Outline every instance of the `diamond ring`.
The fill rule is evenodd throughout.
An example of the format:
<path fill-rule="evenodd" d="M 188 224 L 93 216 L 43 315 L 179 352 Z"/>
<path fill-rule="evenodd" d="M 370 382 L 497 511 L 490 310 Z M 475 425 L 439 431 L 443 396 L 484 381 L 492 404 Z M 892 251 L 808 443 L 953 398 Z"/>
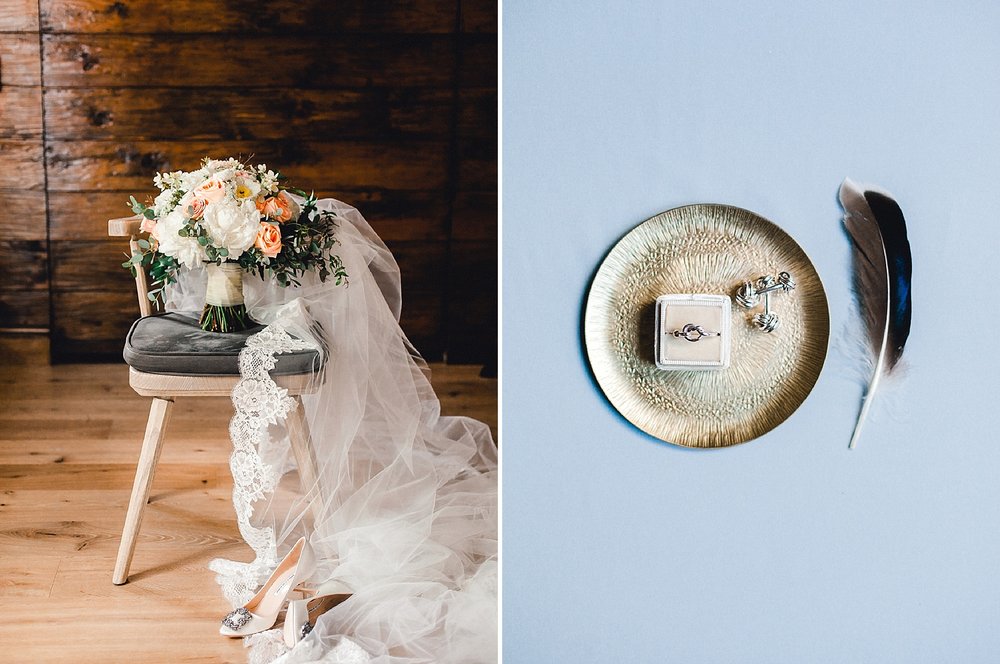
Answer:
<path fill-rule="evenodd" d="M 691 323 L 688 323 L 679 330 L 673 330 L 672 335 L 677 338 L 682 338 L 690 342 L 697 342 L 703 337 L 707 337 L 720 336 L 719 332 L 706 331 L 702 326 Z"/>

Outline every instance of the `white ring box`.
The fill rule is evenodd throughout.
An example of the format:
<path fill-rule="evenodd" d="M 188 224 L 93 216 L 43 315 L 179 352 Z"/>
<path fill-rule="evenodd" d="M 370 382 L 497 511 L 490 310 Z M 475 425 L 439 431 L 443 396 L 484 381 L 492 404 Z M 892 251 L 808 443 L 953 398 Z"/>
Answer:
<path fill-rule="evenodd" d="M 730 364 L 731 334 L 731 301 L 728 296 L 703 294 L 673 294 L 659 296 L 656 301 L 655 359 L 657 368 L 665 370 L 715 370 L 727 368 Z M 694 341 L 672 335 L 675 330 L 681 330 L 688 324 L 700 326 L 707 332 L 717 332 L 718 336 L 703 336 Z M 689 336 L 698 337 L 696 333 Z"/>

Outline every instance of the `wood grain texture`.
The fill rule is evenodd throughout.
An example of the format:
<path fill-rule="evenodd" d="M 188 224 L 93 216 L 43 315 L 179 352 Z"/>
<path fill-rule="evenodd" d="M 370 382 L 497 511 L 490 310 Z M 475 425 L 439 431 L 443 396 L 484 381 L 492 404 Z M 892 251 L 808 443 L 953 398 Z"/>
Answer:
<path fill-rule="evenodd" d="M 53 241 L 51 248 L 53 260 L 52 281 L 52 288 L 59 291 L 95 291 L 109 289 L 134 290 L 134 283 L 131 276 L 120 265 L 125 259 L 128 243 L 116 238 L 106 238 L 96 241 Z"/>
<path fill-rule="evenodd" d="M 0 32 L 39 32 L 38 0 L 4 0 L 0 5 Z"/>
<path fill-rule="evenodd" d="M 482 87 L 496 89 L 498 81 L 498 38 L 496 34 L 464 34 L 459 37 L 461 54 L 456 75 L 456 84 L 460 89 L 467 88 Z"/>
<path fill-rule="evenodd" d="M 331 88 L 384 86 L 407 87 L 448 87 L 453 80 L 455 53 L 452 37 L 447 35 L 346 35 L 333 40 L 327 36 L 300 36 L 293 39 L 276 40 L 266 36 L 230 35 L 68 35 L 45 34 L 43 38 L 43 50 L 46 67 L 46 85 L 61 87 L 155 87 L 244 88 L 256 81 L 276 87 Z"/>
<path fill-rule="evenodd" d="M 265 162 L 277 167 L 295 183 L 312 189 L 371 188 L 425 190 L 444 188 L 447 176 L 446 143 L 379 144 L 354 142 L 324 143 L 288 139 L 278 142 L 229 142 L 225 144 L 201 142 L 161 142 L 49 141 L 45 147 L 50 191 L 70 192 L 75 191 L 127 190 L 140 194 L 151 190 L 150 181 L 155 171 L 197 169 L 203 156 L 225 154 L 253 156 L 255 163 Z"/>
<path fill-rule="evenodd" d="M 23 32 L 16 32 L 12 33 L 0 32 L 0 57 L 2 57 L 2 81 L 4 88 L 11 86 L 39 86 L 41 82 L 41 70 L 39 52 L 39 33 Z"/>
<path fill-rule="evenodd" d="M 497 191 L 486 192 L 464 191 L 457 193 L 453 207 L 452 222 L 452 238 L 461 241 L 495 241 L 498 236 L 498 219 L 499 212 Z"/>
<path fill-rule="evenodd" d="M 471 138 L 463 138 L 459 140 L 458 151 L 459 166 L 458 181 L 458 190 L 488 191 L 495 190 L 498 179 L 497 162 L 498 149 L 495 138 L 491 140 Z"/>
<path fill-rule="evenodd" d="M 495 240 L 491 242 L 452 242 L 448 294 L 449 309 L 447 317 L 448 331 L 448 362 L 465 363 L 474 358 L 478 361 L 487 361 L 496 366 L 498 318 L 497 276 L 496 267 L 498 248 Z"/>
<path fill-rule="evenodd" d="M 248 561 L 252 553 L 239 537 L 231 501 L 232 484 L 226 460 L 231 449 L 226 432 L 232 408 L 224 399 L 178 400 L 168 429 L 127 585 L 113 586 L 110 581 L 149 402 L 129 391 L 124 365 L 47 365 L 48 348 L 44 339 L 0 336 L 0 353 L 14 361 L 0 365 L 3 411 L 20 413 L 24 419 L 0 421 L 0 477 L 19 475 L 14 486 L 0 479 L 0 557 L 0 637 L 6 662 L 115 662 L 228 663 L 245 661 L 241 642 L 218 637 L 217 622 L 229 609 L 206 565 L 216 556 Z M 490 423 L 496 432 L 496 380 L 477 379 L 478 367 L 432 365 L 431 379 L 442 401 L 442 413 L 471 415 Z M 31 427 L 54 413 L 62 413 L 48 431 L 62 430 L 62 438 L 32 439 Z M 118 412 L 109 427 L 90 427 L 89 420 Z"/>
<path fill-rule="evenodd" d="M 11 86 L 0 89 L 0 139 L 23 139 L 38 140 L 42 139 L 42 100 L 41 87 L 23 87 Z M 0 67 L 3 67 L 2 56 L 0 53 Z"/>
<path fill-rule="evenodd" d="M 236 155 L 277 166 L 299 186 L 355 204 L 394 251 L 399 248 L 405 300 L 403 324 L 410 337 L 431 359 L 443 355 L 447 337 L 449 241 L 490 242 L 496 234 L 497 4 L 478 0 L 345 0 L 332 5 L 326 0 L 274 0 L 265 6 L 206 0 L 11 0 L 0 12 L 0 31 L 38 29 L 43 33 L 0 33 L 4 87 L 0 95 L 0 148 L 6 168 L 0 171 L 0 201 L 24 206 L 26 223 L 0 219 L 4 239 L 28 241 L 51 237 L 59 254 L 53 257 L 53 338 L 66 342 L 55 351 L 58 358 L 118 356 L 123 332 L 133 316 L 134 303 L 119 292 L 118 252 L 95 248 L 105 241 L 105 220 L 125 214 L 127 196 L 152 197 L 151 177 L 156 171 L 194 168 L 204 155 Z M 0 323 L 47 320 L 49 311 L 19 312 L 9 300 Z M 68 242 L 98 243 L 75 255 Z M 38 223 L 48 195 L 48 228 Z M 45 89 L 41 85 L 40 45 L 45 58 Z M 101 309 L 102 320 L 83 310 L 87 305 Z M 87 256 L 113 263 L 87 265 Z"/>
<path fill-rule="evenodd" d="M 48 288 L 47 248 L 45 240 L 18 240 L 10 241 L 2 240 L 0 244 L 0 267 L 2 271 L 3 277 L 0 281 L 0 290 L 9 291 L 44 290 Z"/>
<path fill-rule="evenodd" d="M 203 19 L 207 8 L 205 0 L 124 0 L 110 4 L 105 0 L 41 0 L 42 24 L 45 32 L 104 33 L 226 33 L 273 34 L 283 37 L 312 33 L 449 33 L 455 28 L 456 0 L 338 0 L 335 6 L 325 0 L 271 0 L 265 4 L 214 3 L 210 20 Z"/>
<path fill-rule="evenodd" d="M 461 0 L 460 6 L 461 16 L 461 29 L 465 32 L 476 32 L 497 34 L 498 30 L 498 8 L 497 3 L 490 0 Z"/>
<path fill-rule="evenodd" d="M 34 0 L 7 0 L 0 4 L 0 239 L 0 329 L 34 329 L 47 327 L 49 321 L 48 262 L 44 191 L 42 99 L 37 4 Z M 0 593 L 4 584 L 0 581 Z"/>
<path fill-rule="evenodd" d="M 0 210 L 5 211 L 0 216 L 0 237 L 10 240 L 43 240 L 46 236 L 45 203 L 45 195 L 43 190 L 0 189 Z"/>
<path fill-rule="evenodd" d="M 124 284 L 120 287 L 98 291 L 61 291 L 54 288 L 51 292 L 51 303 L 53 318 L 51 331 L 52 347 L 52 361 L 57 362 L 92 359 L 106 360 L 120 356 L 126 334 L 131 324 L 138 316 L 138 308 L 134 286 L 130 276 L 123 270 Z"/>
<path fill-rule="evenodd" d="M 17 190 L 44 190 L 44 173 L 42 165 L 43 146 L 41 140 L 0 139 L 0 162 L 3 166 L 0 170 L 0 189 Z"/>
<path fill-rule="evenodd" d="M 498 91 L 494 88 L 467 88 L 459 90 L 458 97 L 457 133 L 461 137 L 467 138 L 474 137 L 497 141 L 498 109 Z"/>
<path fill-rule="evenodd" d="M 46 133 L 53 140 L 176 140 L 227 141 L 283 139 L 289 136 L 313 137 L 318 140 L 341 139 L 401 140 L 411 138 L 444 140 L 450 135 L 453 94 L 450 90 L 429 89 L 306 90 L 283 88 L 247 87 L 206 92 L 197 88 L 50 88 L 45 91 Z M 483 128 L 496 136 L 496 91 L 476 89 L 462 92 L 462 123 L 468 130 Z"/>
<path fill-rule="evenodd" d="M 444 241 L 448 236 L 445 226 L 447 211 L 445 192 L 393 190 L 317 190 L 317 195 L 321 197 L 331 196 L 356 206 L 385 241 Z M 124 190 L 116 192 L 52 192 L 49 197 L 49 216 L 50 232 L 52 240 L 100 240 L 107 238 L 107 220 L 130 212 L 125 204 L 131 194 L 141 200 L 145 198 L 140 191 L 155 192 L 150 180 L 141 190 Z M 44 220 L 44 198 L 41 197 L 42 216 Z M 0 189 L 0 205 L 4 200 L 4 192 Z M 4 229 L 4 219 L 0 217 L 0 229 Z"/>
<path fill-rule="evenodd" d="M 21 291 L 0 291 L 0 330 L 33 329 L 48 328 L 50 320 L 49 301 L 49 292 L 45 290 Z"/>

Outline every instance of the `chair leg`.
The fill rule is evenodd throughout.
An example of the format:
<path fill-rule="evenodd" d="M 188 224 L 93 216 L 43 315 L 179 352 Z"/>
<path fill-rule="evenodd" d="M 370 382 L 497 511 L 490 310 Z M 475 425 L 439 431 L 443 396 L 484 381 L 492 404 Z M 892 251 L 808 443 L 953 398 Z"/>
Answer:
<path fill-rule="evenodd" d="M 158 397 L 153 399 L 143 441 L 114 571 L 113 582 L 117 586 L 126 583 L 144 510 L 148 499 L 156 465 L 159 458 L 165 431 L 173 403 L 172 399 Z"/>
<path fill-rule="evenodd" d="M 316 485 L 318 474 L 309 431 L 304 409 L 304 405 L 300 396 L 295 396 L 296 408 L 287 415 L 286 424 L 290 440 L 290 444 L 297 463 L 300 480 L 303 492 L 307 493 L 314 490 L 318 492 L 322 489 Z M 323 495 L 317 494 L 311 502 L 316 509 L 317 514 L 321 513 Z"/>

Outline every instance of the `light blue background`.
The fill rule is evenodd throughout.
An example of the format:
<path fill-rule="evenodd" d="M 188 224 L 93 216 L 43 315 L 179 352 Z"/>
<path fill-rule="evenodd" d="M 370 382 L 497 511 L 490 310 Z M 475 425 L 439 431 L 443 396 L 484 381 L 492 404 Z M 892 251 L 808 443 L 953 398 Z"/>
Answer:
<path fill-rule="evenodd" d="M 1000 662 L 1000 440 L 997 276 L 1000 240 L 1000 6 L 990 3 L 814 3 L 608 2 L 506 0 L 503 9 L 503 662 L 881 662 Z M 695 202 L 723 202 L 754 210 L 788 230 L 810 255 L 829 292 L 833 337 L 841 333 L 851 310 L 848 242 L 840 227 L 836 190 L 845 176 L 884 187 L 896 195 L 907 217 L 914 259 L 914 326 L 906 352 L 912 370 L 895 388 L 853 452 L 846 449 L 862 392 L 844 357 L 832 350 L 816 388 L 795 415 L 765 437 L 732 449 L 694 452 L 662 443 L 634 429 L 611 408 L 589 377 L 578 329 L 590 275 L 613 243 L 635 224 L 667 208 Z"/>

